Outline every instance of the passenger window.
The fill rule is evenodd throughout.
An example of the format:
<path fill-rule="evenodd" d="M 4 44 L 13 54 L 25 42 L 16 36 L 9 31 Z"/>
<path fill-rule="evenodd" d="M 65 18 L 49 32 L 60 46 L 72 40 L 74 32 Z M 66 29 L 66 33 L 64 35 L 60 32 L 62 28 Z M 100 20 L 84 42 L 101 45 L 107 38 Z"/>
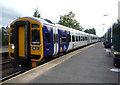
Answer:
<path fill-rule="evenodd" d="M 13 34 L 14 30 L 12 29 L 10 32 L 10 44 L 14 44 L 13 41 Z"/>
<path fill-rule="evenodd" d="M 72 42 L 75 42 L 75 38 L 76 37 L 72 36 Z"/>
<path fill-rule="evenodd" d="M 81 40 L 79 35 L 79 42 Z"/>
<path fill-rule="evenodd" d="M 68 42 L 71 42 L 71 35 L 68 35 Z"/>
<path fill-rule="evenodd" d="M 83 41 L 83 37 L 81 35 L 81 41 Z"/>
<path fill-rule="evenodd" d="M 66 35 L 62 35 L 61 38 L 63 43 L 67 42 L 66 41 Z"/>
<path fill-rule="evenodd" d="M 78 36 L 76 36 L 76 43 L 78 40 Z"/>
<path fill-rule="evenodd" d="M 51 43 L 50 37 L 50 33 L 45 33 L 46 39 L 46 43 Z"/>
<path fill-rule="evenodd" d="M 32 44 L 35 45 L 40 45 L 40 30 L 38 30 L 34 29 L 36 30 L 32 30 Z"/>

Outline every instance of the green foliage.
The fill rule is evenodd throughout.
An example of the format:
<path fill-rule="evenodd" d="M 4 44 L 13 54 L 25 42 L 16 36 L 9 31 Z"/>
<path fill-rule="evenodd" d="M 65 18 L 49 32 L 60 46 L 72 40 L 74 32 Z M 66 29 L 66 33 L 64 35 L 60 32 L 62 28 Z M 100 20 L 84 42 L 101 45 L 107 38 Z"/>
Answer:
<path fill-rule="evenodd" d="M 75 18 L 75 14 L 73 12 L 69 12 L 69 14 L 66 14 L 62 16 L 60 16 L 60 21 L 59 19 L 58 24 L 60 24 L 67 27 L 73 28 L 78 30 L 82 30 L 83 29 L 76 20 Z"/>
<path fill-rule="evenodd" d="M 41 16 L 38 10 L 38 8 L 36 8 L 34 13 L 33 16 L 36 17 L 40 18 Z"/>
<path fill-rule="evenodd" d="M 95 28 L 91 28 L 93 29 L 86 29 L 84 32 L 96 35 L 96 31 Z"/>

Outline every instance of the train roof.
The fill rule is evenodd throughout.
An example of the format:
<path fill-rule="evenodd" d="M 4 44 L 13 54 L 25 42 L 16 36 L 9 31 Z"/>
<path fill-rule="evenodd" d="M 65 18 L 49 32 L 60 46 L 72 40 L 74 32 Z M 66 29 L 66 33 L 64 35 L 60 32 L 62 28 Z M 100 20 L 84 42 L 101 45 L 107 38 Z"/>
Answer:
<path fill-rule="evenodd" d="M 53 27 L 57 27 L 59 29 L 73 31 L 71 32 L 78 33 L 88 35 L 99 37 L 96 35 L 95 35 L 83 32 L 75 29 L 71 28 L 58 24 L 52 23 L 50 20 L 46 19 L 39 18 L 33 17 L 18 17 L 16 20 L 23 18 L 26 18 L 34 20 L 41 23 L 41 24 L 45 24 Z"/>

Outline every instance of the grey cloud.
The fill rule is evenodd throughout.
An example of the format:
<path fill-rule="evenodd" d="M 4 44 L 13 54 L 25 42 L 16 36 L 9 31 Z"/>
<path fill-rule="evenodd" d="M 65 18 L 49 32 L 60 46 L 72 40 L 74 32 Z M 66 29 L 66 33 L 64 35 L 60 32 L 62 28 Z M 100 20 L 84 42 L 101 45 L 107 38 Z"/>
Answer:
<path fill-rule="evenodd" d="M 3 6 L 2 9 L 2 26 L 5 26 L 10 25 L 11 21 L 12 21 L 18 17 L 22 16 L 22 14 L 15 10 L 11 8 L 8 8 Z"/>

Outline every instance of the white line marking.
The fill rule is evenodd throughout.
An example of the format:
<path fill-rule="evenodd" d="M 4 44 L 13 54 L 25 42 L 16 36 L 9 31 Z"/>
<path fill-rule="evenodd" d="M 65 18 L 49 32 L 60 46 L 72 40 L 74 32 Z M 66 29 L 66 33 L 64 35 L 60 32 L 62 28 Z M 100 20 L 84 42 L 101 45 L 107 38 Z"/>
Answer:
<path fill-rule="evenodd" d="M 120 69 L 118 68 L 113 68 L 109 70 L 115 72 L 120 72 Z"/>

